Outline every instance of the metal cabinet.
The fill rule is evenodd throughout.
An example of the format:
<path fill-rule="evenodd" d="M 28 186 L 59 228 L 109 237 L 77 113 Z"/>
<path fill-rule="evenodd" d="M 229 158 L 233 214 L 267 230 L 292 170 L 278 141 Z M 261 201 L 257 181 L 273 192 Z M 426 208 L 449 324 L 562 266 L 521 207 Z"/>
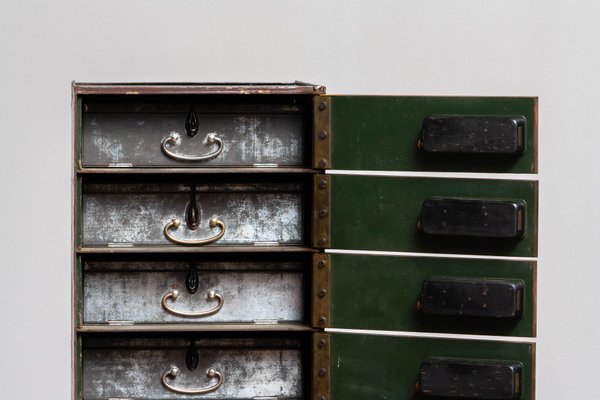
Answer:
<path fill-rule="evenodd" d="M 285 84 L 73 84 L 74 167 L 73 194 L 73 399 L 377 399 L 465 398 L 524 399 L 534 398 L 537 246 L 537 180 L 507 179 L 502 173 L 536 173 L 537 103 L 535 98 L 503 98 L 327 96 L 323 86 L 298 83 Z M 452 177 L 451 172 L 490 172 L 498 175 Z"/>

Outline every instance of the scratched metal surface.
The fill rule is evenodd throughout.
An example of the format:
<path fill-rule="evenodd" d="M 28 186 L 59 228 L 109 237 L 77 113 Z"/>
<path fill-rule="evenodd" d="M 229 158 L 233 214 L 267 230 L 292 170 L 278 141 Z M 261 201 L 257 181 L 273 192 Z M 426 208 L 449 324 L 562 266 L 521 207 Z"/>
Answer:
<path fill-rule="evenodd" d="M 201 220 L 199 228 L 195 231 L 188 229 L 185 223 L 185 209 L 190 199 L 188 186 L 176 184 L 161 183 L 157 184 L 85 184 L 82 202 L 82 234 L 83 246 L 106 246 L 110 244 L 151 245 L 172 245 L 163 232 L 165 225 L 174 218 L 182 219 L 182 226 L 170 233 L 177 238 L 191 240 L 213 237 L 219 233 L 219 228 L 209 229 L 209 220 L 215 216 L 226 224 L 226 234 L 214 245 L 247 245 L 252 246 L 256 243 L 273 242 L 286 245 L 301 245 L 305 242 L 302 184 L 222 184 L 199 186 L 196 199 L 201 210 Z"/>
<path fill-rule="evenodd" d="M 185 262 L 149 262 L 85 262 L 84 267 L 84 297 L 83 318 L 85 324 L 104 324 L 110 321 L 131 321 L 135 323 L 215 323 L 220 322 L 242 323 L 263 322 L 268 319 L 283 322 L 302 322 L 304 315 L 302 262 L 285 262 L 264 264 L 264 262 L 204 262 L 196 266 L 200 280 L 198 291 L 194 294 L 188 293 L 185 283 L 190 264 Z M 180 296 L 176 301 L 168 300 L 170 307 L 178 311 L 197 312 L 212 308 L 217 304 L 217 300 L 208 300 L 205 294 L 212 289 L 224 297 L 223 306 L 216 314 L 198 318 L 176 316 L 166 311 L 161 304 L 162 296 L 174 289 L 179 290 Z"/>
<path fill-rule="evenodd" d="M 186 113 L 172 114 L 144 114 L 110 113 L 86 114 L 83 123 L 82 151 L 83 165 L 87 167 L 103 167 L 116 163 L 129 163 L 136 167 L 195 167 L 252 166 L 256 164 L 276 164 L 280 166 L 302 166 L 304 162 L 304 129 L 303 114 L 298 113 L 266 114 L 198 114 L 199 126 L 198 133 L 193 137 L 188 136 L 185 129 Z M 163 139 L 172 133 L 179 133 L 180 141 L 175 145 L 167 147 L 175 154 L 186 156 L 200 156 L 213 152 L 218 148 L 216 144 L 207 145 L 206 141 L 208 134 L 213 133 L 223 141 L 223 149 L 220 155 L 208 160 L 197 162 L 178 161 L 165 155 L 160 146 Z"/>
<path fill-rule="evenodd" d="M 299 349 L 289 348 L 258 348 L 250 346 L 220 347 L 203 347 L 198 349 L 200 359 L 197 369 L 191 373 L 186 367 L 185 356 L 187 349 L 170 347 L 159 348 L 149 346 L 128 348 L 87 348 L 83 350 L 83 396 L 85 400 L 117 398 L 151 399 L 155 400 L 170 399 L 204 398 L 215 399 L 250 399 L 258 397 L 272 397 L 280 399 L 303 399 L 302 370 L 302 356 Z M 167 389 L 161 382 L 162 375 L 173 366 L 178 367 L 180 372 L 176 379 L 170 379 L 169 383 L 179 388 L 191 389 L 212 386 L 217 382 L 216 378 L 211 381 L 206 375 L 207 368 L 214 368 L 222 372 L 224 379 L 222 386 L 214 392 L 200 396 L 177 394 Z"/>

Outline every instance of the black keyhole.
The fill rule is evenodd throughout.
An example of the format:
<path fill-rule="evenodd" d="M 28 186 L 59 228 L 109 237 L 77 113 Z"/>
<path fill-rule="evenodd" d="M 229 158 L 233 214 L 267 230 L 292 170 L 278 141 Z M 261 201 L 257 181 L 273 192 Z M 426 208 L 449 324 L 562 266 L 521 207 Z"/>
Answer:
<path fill-rule="evenodd" d="M 199 363 L 199 354 L 197 350 L 194 342 L 192 341 L 189 348 L 186 353 L 185 360 L 186 366 L 189 371 L 194 371 L 197 367 Z"/>
<path fill-rule="evenodd" d="M 194 294 L 198 290 L 199 286 L 199 279 L 198 272 L 195 266 L 191 264 L 188 273 L 186 277 L 186 287 L 189 293 Z"/>
<path fill-rule="evenodd" d="M 201 218 L 201 212 L 196 199 L 196 190 L 195 185 L 191 185 L 190 197 L 190 201 L 186 207 L 186 223 L 189 229 L 194 230 L 198 228 Z"/>
<path fill-rule="evenodd" d="M 195 136 L 198 132 L 199 126 L 197 117 L 195 113 L 194 112 L 190 112 L 187 117 L 185 125 L 186 130 L 187 134 L 191 137 Z"/>

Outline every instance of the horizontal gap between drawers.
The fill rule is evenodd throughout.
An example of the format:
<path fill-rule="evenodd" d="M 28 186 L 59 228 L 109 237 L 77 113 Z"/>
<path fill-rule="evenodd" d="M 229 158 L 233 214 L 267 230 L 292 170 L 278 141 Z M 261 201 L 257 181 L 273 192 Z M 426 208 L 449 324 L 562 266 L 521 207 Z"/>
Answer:
<path fill-rule="evenodd" d="M 385 336 L 406 337 L 413 337 L 439 339 L 473 340 L 480 341 L 510 342 L 515 343 L 536 343 L 536 337 L 519 337 L 499 336 L 477 335 L 455 334 L 420 332 L 393 331 L 373 330 L 351 329 L 325 328 L 325 332 L 330 333 L 356 334 L 365 335 Z"/>
<path fill-rule="evenodd" d="M 429 171 L 425 172 L 415 171 L 383 171 L 351 170 L 341 170 L 332 169 L 324 171 L 326 174 L 335 175 L 375 176 L 402 177 L 431 178 L 466 179 L 481 179 L 502 180 L 535 181 L 539 181 L 539 175 L 535 174 L 496 173 L 450 172 L 439 172 Z"/>
<path fill-rule="evenodd" d="M 480 255 L 451 254 L 443 253 L 428 253 L 406 252 L 385 251 L 363 250 L 337 249 L 326 249 L 325 252 L 332 254 L 348 254 L 365 255 L 388 256 L 417 257 L 444 258 L 469 259 L 483 259 L 496 260 L 519 261 L 533 262 L 537 261 L 537 257 L 522 257 L 502 256 Z"/>

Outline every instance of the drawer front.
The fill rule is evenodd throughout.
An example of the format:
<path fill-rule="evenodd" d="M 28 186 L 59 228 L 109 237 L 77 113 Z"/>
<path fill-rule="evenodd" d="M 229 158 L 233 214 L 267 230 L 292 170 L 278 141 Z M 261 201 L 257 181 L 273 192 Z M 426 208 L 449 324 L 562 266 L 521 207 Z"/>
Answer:
<path fill-rule="evenodd" d="M 408 400 L 429 398 L 433 394 L 447 398 L 483 398 L 532 400 L 534 396 L 533 378 L 534 374 L 534 344 L 518 343 L 420 338 L 343 334 L 330 334 L 331 348 L 331 374 L 330 379 L 332 399 L 341 399 L 370 400 L 376 398 L 391 398 L 401 400 Z M 440 371 L 443 364 L 449 364 L 469 366 L 458 374 L 456 367 Z M 437 371 L 437 380 L 425 375 L 432 372 L 432 363 Z M 515 374 L 505 373 L 508 366 L 512 368 Z M 505 371 L 501 376 L 493 371 Z M 467 388 L 461 396 L 460 388 Z M 492 380 L 485 384 L 486 377 Z M 497 396 L 492 395 L 495 390 Z"/>
<path fill-rule="evenodd" d="M 478 172 L 529 173 L 537 172 L 536 134 L 537 130 L 537 98 L 391 96 L 333 96 L 317 98 L 328 103 L 330 107 L 322 107 L 321 113 L 330 113 L 331 146 L 332 160 L 330 167 L 334 169 L 404 171 L 455 171 Z"/>
<path fill-rule="evenodd" d="M 445 253 L 481 254 L 532 257 L 537 255 L 537 182 L 527 181 L 433 178 L 409 178 L 332 175 L 331 183 L 331 247 L 339 249 L 353 249 Z M 431 211 L 431 204 L 435 205 L 435 212 Z"/>
<path fill-rule="evenodd" d="M 303 399 L 303 358 L 300 342 L 295 340 L 261 339 L 202 339 L 192 342 L 176 339 L 114 339 L 96 341 L 91 337 L 84 343 L 83 358 L 83 399 L 133 398 L 158 400 L 162 399 L 201 398 L 222 399 L 250 399 L 258 397 L 288 399 Z M 179 393 L 185 390 L 207 390 L 203 395 Z M 211 368 L 216 372 L 211 379 L 206 372 Z M 179 369 L 176 375 L 172 373 L 172 368 Z M 196 367 L 192 370 L 188 369 L 188 365 Z M 190 362 L 190 358 L 195 358 L 195 362 Z"/>
<path fill-rule="evenodd" d="M 410 331 L 535 337 L 535 297 L 536 267 L 534 262 L 475 259 L 458 259 L 423 257 L 397 257 L 332 254 L 330 259 L 331 311 L 331 327 L 337 328 Z M 523 289 L 517 292 L 502 289 L 521 285 Z"/>
<path fill-rule="evenodd" d="M 197 229 L 190 229 L 189 223 L 191 196 L 190 185 L 166 184 L 89 184 L 83 186 L 82 223 L 82 242 L 83 246 L 132 245 L 148 246 L 165 245 L 224 245 L 251 246 L 263 244 L 300 245 L 305 243 L 304 215 L 304 187 L 303 183 L 249 184 L 212 184 L 197 186 L 195 200 Z M 176 224 L 174 220 L 180 221 L 180 225 Z"/>
<path fill-rule="evenodd" d="M 304 276 L 302 262 L 247 262 L 237 261 L 233 262 L 205 261 L 197 263 L 142 261 L 121 262 L 111 261 L 90 261 L 84 263 L 83 302 L 83 324 L 104 324 L 114 321 L 127 321 L 134 324 L 177 323 L 268 323 L 304 322 Z M 217 295 L 211 298 L 210 291 Z"/>
<path fill-rule="evenodd" d="M 82 122 L 81 154 L 83 167 L 117 167 L 121 166 L 142 167 L 247 167 L 267 165 L 297 167 L 306 165 L 305 137 L 306 117 L 302 101 L 289 100 L 280 104 L 227 104 L 129 103 L 97 103 L 92 101 L 85 104 Z"/>

